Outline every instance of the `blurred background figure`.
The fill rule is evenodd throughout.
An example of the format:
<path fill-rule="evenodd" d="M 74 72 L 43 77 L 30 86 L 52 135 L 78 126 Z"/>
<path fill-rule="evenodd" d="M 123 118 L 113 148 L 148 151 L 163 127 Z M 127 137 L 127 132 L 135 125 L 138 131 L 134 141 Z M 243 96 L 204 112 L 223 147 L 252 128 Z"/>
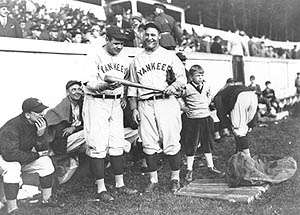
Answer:
<path fill-rule="evenodd" d="M 9 11 L 9 7 L 8 3 L 4 2 L 0 2 L 0 37 L 8 37 L 23 38 L 22 31 L 20 26 L 14 18 L 9 17 L 10 12 Z"/>

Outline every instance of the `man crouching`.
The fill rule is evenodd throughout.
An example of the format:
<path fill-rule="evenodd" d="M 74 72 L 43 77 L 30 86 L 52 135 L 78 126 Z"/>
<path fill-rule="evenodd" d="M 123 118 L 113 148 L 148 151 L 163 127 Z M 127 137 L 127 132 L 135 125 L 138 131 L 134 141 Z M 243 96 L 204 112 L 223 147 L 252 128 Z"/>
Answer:
<path fill-rule="evenodd" d="M 50 158 L 43 152 L 37 152 L 32 150 L 38 146 L 37 141 L 38 137 L 43 134 L 47 124 L 43 118 L 43 111 L 48 107 L 41 103 L 37 98 L 28 98 L 23 102 L 22 107 L 23 112 L 16 117 L 8 121 L 0 130 L 0 167 L 3 171 L 4 192 L 7 200 L 7 208 L 8 214 L 18 214 L 17 197 L 19 186 L 22 183 L 21 172 L 33 173 L 37 173 L 39 176 L 42 194 L 41 205 L 53 207 L 59 206 L 57 202 L 51 197 L 52 193 L 52 176 L 54 171 L 54 167 Z"/>

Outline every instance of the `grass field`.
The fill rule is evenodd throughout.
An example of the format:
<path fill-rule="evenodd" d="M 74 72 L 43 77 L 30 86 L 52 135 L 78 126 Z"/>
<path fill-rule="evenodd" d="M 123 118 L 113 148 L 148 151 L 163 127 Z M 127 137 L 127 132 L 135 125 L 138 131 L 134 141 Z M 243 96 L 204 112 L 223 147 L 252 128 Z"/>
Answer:
<path fill-rule="evenodd" d="M 92 214 L 137 214 L 206 214 L 218 215 L 253 214 L 277 215 L 300 214 L 300 179 L 299 171 L 289 180 L 278 185 L 274 185 L 259 199 L 250 204 L 231 203 L 226 201 L 219 201 L 187 197 L 178 197 L 169 192 L 169 168 L 166 164 L 163 169 L 159 171 L 159 175 L 160 187 L 154 194 L 139 194 L 135 196 L 131 196 L 115 195 L 115 201 L 108 204 L 90 201 L 94 198 L 96 188 L 90 176 L 75 177 L 68 183 L 58 188 L 58 199 L 66 204 L 65 208 L 41 209 L 28 206 L 27 204 L 21 205 L 21 211 L 25 214 Z M 250 135 L 252 144 L 251 149 L 252 154 L 264 153 L 284 156 L 288 155 L 293 157 L 298 161 L 300 157 L 300 117 L 291 117 L 276 124 L 270 122 L 267 127 L 257 127 Z M 229 137 L 215 144 L 217 159 L 215 163 L 218 168 L 225 169 L 225 164 L 234 151 L 234 139 Z M 146 176 L 142 176 L 134 172 L 132 167 L 126 168 L 125 180 L 128 185 L 142 191 L 148 180 Z M 211 177 L 204 169 L 198 166 L 196 161 L 195 167 L 196 171 L 194 178 L 206 178 Z M 112 175 L 108 173 L 106 181 L 109 184 L 113 184 Z M 183 165 L 182 169 L 184 173 L 185 168 Z"/>

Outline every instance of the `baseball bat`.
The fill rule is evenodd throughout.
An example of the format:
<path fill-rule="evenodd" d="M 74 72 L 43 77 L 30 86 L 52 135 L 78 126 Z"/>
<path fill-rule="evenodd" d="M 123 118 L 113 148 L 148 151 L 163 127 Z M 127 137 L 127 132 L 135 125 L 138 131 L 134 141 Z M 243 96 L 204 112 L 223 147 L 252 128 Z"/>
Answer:
<path fill-rule="evenodd" d="M 118 82 L 122 84 L 122 85 L 129 86 L 133 87 L 146 89 L 160 92 L 162 92 L 164 91 L 150 86 L 144 85 L 137 83 L 122 79 L 123 78 L 118 78 L 113 76 L 107 75 L 105 75 L 104 80 L 105 81 L 109 83 L 114 82 Z"/>

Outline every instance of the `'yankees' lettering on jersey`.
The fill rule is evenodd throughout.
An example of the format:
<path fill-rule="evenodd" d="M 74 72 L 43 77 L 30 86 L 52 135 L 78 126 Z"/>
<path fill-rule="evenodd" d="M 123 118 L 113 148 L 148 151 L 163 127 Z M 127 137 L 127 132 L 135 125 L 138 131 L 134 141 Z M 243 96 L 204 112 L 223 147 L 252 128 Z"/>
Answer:
<path fill-rule="evenodd" d="M 143 67 L 138 71 L 137 72 L 138 74 L 142 76 L 146 73 L 150 71 L 158 70 L 162 70 L 162 71 L 166 72 L 167 68 L 171 65 L 164 64 L 166 63 L 155 62 L 154 63 L 150 63 L 145 65 L 145 67 Z"/>
<path fill-rule="evenodd" d="M 118 71 L 124 73 L 125 75 L 128 74 L 128 67 L 125 67 L 125 66 L 118 63 L 107 63 L 109 64 L 102 65 L 98 65 L 98 70 L 100 70 L 103 72 L 101 73 L 106 73 L 112 70 Z"/>
<path fill-rule="evenodd" d="M 171 66 L 175 75 L 177 81 L 181 83 L 186 83 L 185 69 L 182 63 L 176 55 L 172 52 L 161 47 L 153 52 L 148 52 L 144 50 L 143 52 L 135 57 L 130 67 L 130 81 L 135 82 L 146 85 L 163 90 L 168 86 L 166 79 L 166 72 L 168 67 Z M 128 96 L 137 97 L 144 99 L 151 96 L 151 90 L 133 88 L 129 86 L 128 91 Z M 142 96 L 146 94 L 148 96 Z"/>
<path fill-rule="evenodd" d="M 89 53 L 89 67 L 87 72 L 89 77 L 87 81 L 95 83 L 101 83 L 105 82 L 104 79 L 105 75 L 113 76 L 118 78 L 127 79 L 129 75 L 129 65 L 131 60 L 123 50 L 118 55 L 114 56 L 110 55 L 104 48 L 98 48 Z M 112 95 L 116 95 L 123 94 L 123 86 L 122 86 L 114 90 L 106 90 L 101 92 L 101 94 Z M 89 91 L 86 87 L 85 92 L 88 94 L 94 94 L 96 93 Z"/>

